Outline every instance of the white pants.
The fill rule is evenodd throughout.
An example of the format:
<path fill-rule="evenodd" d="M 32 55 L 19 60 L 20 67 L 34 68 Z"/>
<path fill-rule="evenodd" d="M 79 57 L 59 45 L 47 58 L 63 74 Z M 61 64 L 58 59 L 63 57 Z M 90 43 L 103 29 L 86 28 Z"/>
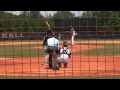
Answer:
<path fill-rule="evenodd" d="M 44 51 L 47 51 L 45 50 L 49 47 L 46 46 L 43 46 Z"/>
<path fill-rule="evenodd" d="M 60 33 L 58 39 L 60 40 L 61 39 L 61 35 Z"/>
<path fill-rule="evenodd" d="M 72 45 L 74 45 L 75 44 L 74 40 L 74 36 L 72 36 L 71 41 L 72 41 Z"/>
<path fill-rule="evenodd" d="M 58 56 L 58 62 L 63 63 L 68 63 L 69 56 L 66 54 L 61 54 L 59 58 Z"/>
<path fill-rule="evenodd" d="M 45 65 L 47 65 L 48 67 L 49 63 L 49 54 L 46 54 L 45 59 Z"/>
<path fill-rule="evenodd" d="M 48 47 L 47 46 L 43 46 L 43 48 L 46 54 L 45 57 L 45 65 L 47 65 L 48 67 L 49 63 L 49 55 L 50 54 L 46 53 L 46 51 Z"/>

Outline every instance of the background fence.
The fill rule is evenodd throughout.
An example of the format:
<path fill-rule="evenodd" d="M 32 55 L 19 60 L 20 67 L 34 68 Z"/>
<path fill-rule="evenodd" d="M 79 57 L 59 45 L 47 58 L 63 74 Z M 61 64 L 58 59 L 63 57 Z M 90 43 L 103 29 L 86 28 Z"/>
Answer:
<path fill-rule="evenodd" d="M 44 36 L 46 36 L 46 32 L 1 32 L 0 35 L 0 40 L 43 40 Z M 77 35 L 76 34 L 75 39 L 120 39 L 120 31 L 76 31 Z M 58 38 L 59 34 L 61 35 L 61 39 L 63 40 L 67 39 L 71 39 L 71 35 L 69 33 L 63 32 L 55 32 L 55 33 Z"/>
<path fill-rule="evenodd" d="M 5 79 L 12 78 L 36 78 L 40 79 L 47 78 L 65 78 L 63 79 L 69 78 L 69 79 L 73 78 L 77 78 L 81 79 L 86 78 L 120 78 L 120 49 L 120 13 L 119 11 L 83 11 L 85 12 L 78 11 L 74 11 L 78 14 L 77 15 L 69 11 L 58 11 L 52 13 L 53 15 L 49 14 L 45 11 L 41 11 L 45 14 L 43 16 L 42 13 L 38 11 L 21 11 L 19 15 L 16 15 L 9 11 L 0 11 L 0 67 L 0 78 L 7 78 Z M 65 39 L 68 43 L 68 47 L 70 48 L 72 54 L 70 60 L 69 58 L 68 68 L 63 68 L 65 67 L 60 68 L 60 70 L 56 71 L 49 69 L 44 65 L 45 61 L 45 53 L 42 47 L 42 42 L 48 28 L 45 22 L 46 19 L 49 23 L 52 29 L 57 37 L 61 34 L 60 47 L 62 47 L 62 43 Z M 69 25 L 70 26 L 74 27 L 77 34 L 75 37 L 75 45 L 71 47 L 71 34 L 65 31 L 70 31 Z"/>

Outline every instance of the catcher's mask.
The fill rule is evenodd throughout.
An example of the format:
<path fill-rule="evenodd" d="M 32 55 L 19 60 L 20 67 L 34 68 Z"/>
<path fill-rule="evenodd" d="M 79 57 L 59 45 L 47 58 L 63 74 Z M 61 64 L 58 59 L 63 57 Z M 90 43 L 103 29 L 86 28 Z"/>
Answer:
<path fill-rule="evenodd" d="M 65 47 L 69 46 L 68 45 L 67 41 L 63 41 L 63 46 Z"/>

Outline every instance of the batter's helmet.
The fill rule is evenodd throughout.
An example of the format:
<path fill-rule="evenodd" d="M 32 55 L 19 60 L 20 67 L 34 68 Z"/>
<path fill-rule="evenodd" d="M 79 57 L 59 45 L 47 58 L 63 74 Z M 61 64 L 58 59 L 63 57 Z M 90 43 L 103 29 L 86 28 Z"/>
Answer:
<path fill-rule="evenodd" d="M 54 36 L 52 32 L 52 30 L 47 30 L 47 36 L 49 37 L 53 37 Z"/>
<path fill-rule="evenodd" d="M 51 34 L 53 32 L 51 30 L 47 30 L 47 34 Z"/>

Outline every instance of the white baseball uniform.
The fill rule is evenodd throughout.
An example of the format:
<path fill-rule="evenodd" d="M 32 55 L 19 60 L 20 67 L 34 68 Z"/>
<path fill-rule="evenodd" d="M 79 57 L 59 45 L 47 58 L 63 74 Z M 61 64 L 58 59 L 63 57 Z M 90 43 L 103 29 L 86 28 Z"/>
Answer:
<path fill-rule="evenodd" d="M 71 28 L 72 35 L 71 33 L 72 37 L 71 38 L 72 44 L 73 45 L 75 45 L 74 38 L 76 34 L 74 28 Z"/>
<path fill-rule="evenodd" d="M 47 43 L 47 39 L 50 37 L 46 36 L 45 36 L 43 40 L 43 48 L 46 54 L 45 55 L 45 65 L 47 65 L 48 67 L 49 63 L 49 55 L 46 51 L 48 48 Z"/>
<path fill-rule="evenodd" d="M 60 57 L 58 57 L 58 61 L 62 63 L 68 63 L 70 51 L 69 48 L 65 47 L 64 47 L 60 49 Z"/>

